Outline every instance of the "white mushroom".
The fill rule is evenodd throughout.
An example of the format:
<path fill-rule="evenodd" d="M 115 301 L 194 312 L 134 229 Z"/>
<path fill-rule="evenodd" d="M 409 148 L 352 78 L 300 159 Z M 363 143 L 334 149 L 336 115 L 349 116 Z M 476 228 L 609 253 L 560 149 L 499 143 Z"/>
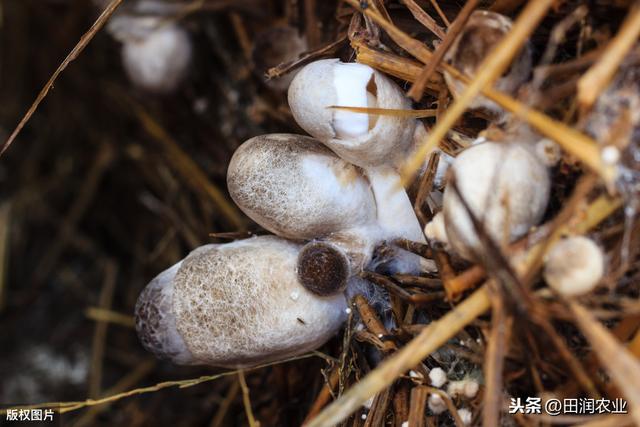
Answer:
<path fill-rule="evenodd" d="M 471 424 L 473 418 L 473 414 L 472 413 L 469 409 L 465 408 L 460 408 L 462 409 L 458 409 L 458 414 L 460 418 L 460 419 L 465 426 Z"/>
<path fill-rule="evenodd" d="M 268 230 L 282 237 L 307 240 L 322 237 L 334 232 L 370 224 L 376 219 L 376 204 L 368 182 L 357 167 L 342 160 L 320 143 L 312 138 L 289 134 L 271 134 L 250 138 L 236 150 L 229 164 L 227 175 L 227 185 L 232 199 L 250 218 Z"/>
<path fill-rule="evenodd" d="M 387 115 L 372 115 L 329 108 L 334 106 L 397 109 L 411 109 L 411 103 L 398 86 L 382 74 L 368 66 L 356 63 L 343 63 L 335 58 L 312 62 L 300 70 L 289 87 L 288 100 L 293 115 L 297 123 L 311 135 L 324 143 L 342 158 L 358 166 L 366 167 L 395 164 L 405 158 L 412 148 L 417 121 L 412 118 Z"/>
<path fill-rule="evenodd" d="M 439 394 L 433 393 L 428 396 L 427 405 L 433 414 L 437 415 L 443 413 L 447 408 L 446 403 L 442 397 Z"/>
<path fill-rule="evenodd" d="M 438 388 L 442 387 L 448 380 L 446 372 L 442 368 L 438 367 L 430 370 L 429 374 L 429 378 L 432 386 Z"/>
<path fill-rule="evenodd" d="M 479 385 L 477 381 L 473 379 L 469 378 L 464 379 L 450 382 L 447 388 L 447 394 L 454 398 L 459 396 L 463 396 L 469 399 L 474 398 L 477 394 L 479 390 Z"/>
<path fill-rule="evenodd" d="M 245 142 L 234 154 L 229 166 L 227 179 L 230 195 L 239 207 L 258 224 L 280 236 L 300 240 L 315 240 L 308 244 L 302 252 L 298 269 L 301 280 L 308 288 L 320 294 L 332 293 L 345 287 L 348 276 L 358 273 L 370 262 L 375 246 L 384 240 L 402 237 L 416 240 L 421 238 L 421 232 L 406 193 L 395 188 L 397 182 L 395 173 L 388 176 L 378 169 L 366 179 L 359 168 L 341 159 L 319 142 L 309 137 L 285 134 L 274 134 L 255 137 Z M 320 275 L 321 270 L 342 271 L 345 263 L 349 266 L 344 277 Z M 310 277 L 320 282 L 311 282 Z"/>
<path fill-rule="evenodd" d="M 119 15 L 112 20 L 108 28 L 113 37 L 122 42 L 122 59 L 124 68 L 131 81 L 137 86 L 148 91 L 158 93 L 167 93 L 175 90 L 185 77 L 192 58 L 192 48 L 191 41 L 186 31 L 174 22 L 167 22 L 165 18 L 151 15 L 143 16 Z"/>
<path fill-rule="evenodd" d="M 445 56 L 445 60 L 462 73 L 472 77 L 477 73 L 478 68 L 490 52 L 494 49 L 497 44 L 512 28 L 512 21 L 506 16 L 494 12 L 478 10 L 471 14 L 463 30 L 457 37 Z M 520 85 L 527 80 L 531 71 L 531 50 L 528 43 L 513 61 L 507 73 L 499 78 L 494 85 L 498 90 L 508 93 L 514 94 Z M 469 107 L 473 109 L 484 108 L 495 113 L 503 111 L 495 103 L 482 96 L 478 96 Z M 466 85 L 456 79 L 449 73 L 445 71 L 444 76 L 450 90 L 454 96 L 458 96 L 464 89 Z"/>
<path fill-rule="evenodd" d="M 230 243 L 208 245 L 198 248 L 183 260 L 153 279 L 139 297 L 136 307 L 136 327 L 139 337 L 145 348 L 158 356 L 180 364 L 202 364 L 232 368 L 250 366 L 284 358 L 315 349 L 337 332 L 346 317 L 346 302 L 344 296 L 320 297 L 306 290 L 299 282 L 296 273 L 296 263 L 301 246 L 275 236 L 262 236 Z"/>
<path fill-rule="evenodd" d="M 550 180 L 547 168 L 527 145 L 515 143 L 504 143 L 487 142 L 469 147 L 457 156 L 452 168 L 456 186 L 471 211 L 481 224 L 488 236 L 498 245 L 509 243 L 522 236 L 541 220 L 547 205 L 550 189 Z M 445 190 L 443 211 L 447 238 L 452 248 L 463 257 L 475 261 L 484 254 L 483 243 L 478 235 L 465 206 L 460 200 L 452 184 L 450 182 Z"/>
<path fill-rule="evenodd" d="M 573 296 L 585 294 L 593 290 L 603 277 L 604 271 L 604 256 L 599 246 L 589 238 L 582 236 L 573 236 L 559 241 L 550 249 L 545 258 L 543 274 L 544 280 L 554 289 L 565 296 Z"/>

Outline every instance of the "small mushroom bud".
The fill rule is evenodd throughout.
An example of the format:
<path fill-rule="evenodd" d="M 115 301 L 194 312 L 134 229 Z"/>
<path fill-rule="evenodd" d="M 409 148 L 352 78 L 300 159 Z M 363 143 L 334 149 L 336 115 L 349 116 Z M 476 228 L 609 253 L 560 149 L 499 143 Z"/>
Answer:
<path fill-rule="evenodd" d="M 448 380 L 446 372 L 440 367 L 436 367 L 429 372 L 429 376 L 430 382 L 433 387 L 439 388 L 443 386 Z"/>
<path fill-rule="evenodd" d="M 161 16 L 137 16 L 119 15 L 109 25 L 109 31 L 115 38 L 123 43 L 121 54 L 124 68 L 130 80 L 137 86 L 147 91 L 162 94 L 171 92 L 182 82 L 188 70 L 192 56 L 192 46 L 187 32 L 174 22 L 165 22 Z"/>
<path fill-rule="evenodd" d="M 333 232 L 373 223 L 376 218 L 376 207 L 374 197 L 369 187 L 369 183 L 358 168 L 344 161 L 316 140 L 303 136 L 287 134 L 271 134 L 251 138 L 239 147 L 234 154 L 228 167 L 227 180 L 229 192 L 236 204 L 252 219 L 266 229 L 282 237 L 308 240 L 329 235 Z"/>
<path fill-rule="evenodd" d="M 582 236 L 572 236 L 557 242 L 546 255 L 543 273 L 544 280 L 558 292 L 567 296 L 573 296 L 585 294 L 593 290 L 603 277 L 604 269 L 604 256 L 599 246 L 589 238 Z"/>
<path fill-rule="evenodd" d="M 317 348 L 338 331 L 346 316 L 346 302 L 343 295 L 320 297 L 306 290 L 298 281 L 296 265 L 301 245 L 273 236 L 262 236 L 225 244 L 206 245 L 195 250 L 182 261 L 152 280 L 141 294 L 136 305 L 136 329 L 143 345 L 157 356 L 181 364 L 201 364 L 231 368 L 251 366 L 300 354 Z"/>
<path fill-rule="evenodd" d="M 517 143 L 507 143 L 485 142 L 468 148 L 457 156 L 452 168 L 456 186 L 471 211 L 481 224 L 488 236 L 497 244 L 508 243 L 522 236 L 541 220 L 546 208 L 550 191 L 550 180 L 547 168 L 529 146 Z M 444 192 L 443 211 L 447 238 L 450 245 L 457 253 L 469 260 L 476 260 L 484 253 L 483 246 L 467 211 L 450 182 Z"/>
<path fill-rule="evenodd" d="M 471 14 L 463 30 L 457 37 L 445 56 L 445 60 L 458 70 L 469 76 L 475 76 L 478 68 L 497 44 L 512 28 L 512 21 L 506 16 L 494 12 L 478 10 Z M 495 82 L 496 89 L 513 95 L 522 83 L 526 81 L 530 75 L 532 63 L 530 46 L 527 44 L 519 55 L 514 60 L 507 72 Z M 484 108 L 495 113 L 503 111 L 495 103 L 479 95 L 469 107 L 473 109 Z M 452 94 L 457 97 L 467 85 L 455 79 L 449 72 L 444 72 L 445 79 Z"/>
<path fill-rule="evenodd" d="M 417 121 L 413 118 L 385 115 L 375 115 L 332 109 L 332 106 L 396 109 L 411 109 L 411 103 L 398 86 L 382 74 L 368 66 L 356 63 L 343 63 L 336 59 L 326 59 L 309 64 L 299 71 L 289 88 L 288 97 L 290 108 L 297 123 L 312 136 L 320 140 L 343 159 L 361 167 L 395 164 L 404 158 L 411 149 Z"/>

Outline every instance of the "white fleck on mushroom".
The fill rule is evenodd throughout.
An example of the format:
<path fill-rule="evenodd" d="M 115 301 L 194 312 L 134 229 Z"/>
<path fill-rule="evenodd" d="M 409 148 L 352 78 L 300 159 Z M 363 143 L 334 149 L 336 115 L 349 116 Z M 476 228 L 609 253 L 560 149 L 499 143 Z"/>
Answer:
<path fill-rule="evenodd" d="M 429 372 L 429 378 L 432 386 L 438 388 L 442 387 L 447 381 L 447 375 L 445 371 L 440 367 L 436 367 Z"/>
<path fill-rule="evenodd" d="M 562 152 L 558 144 L 551 140 L 546 138 L 543 138 L 534 143 L 534 147 L 535 151 L 538 156 L 546 166 L 551 167 L 556 166 L 560 161 L 562 157 Z"/>
<path fill-rule="evenodd" d="M 439 394 L 433 393 L 428 396 L 427 405 L 433 414 L 437 415 L 442 413 L 447 410 L 446 402 L 444 400 Z"/>
<path fill-rule="evenodd" d="M 343 289 L 348 277 L 359 272 L 370 262 L 375 246 L 384 240 L 401 237 L 416 240 L 423 236 L 405 192 L 395 189 L 396 175 L 388 176 L 377 170 L 369 178 L 363 175 L 361 169 L 341 159 L 319 142 L 309 137 L 285 134 L 273 134 L 255 137 L 247 141 L 237 149 L 229 165 L 227 180 L 230 195 L 239 207 L 258 224 L 280 236 L 300 240 L 313 240 L 301 251 L 298 269 L 299 277 L 308 289 L 323 295 Z"/>
<path fill-rule="evenodd" d="M 456 186 L 471 211 L 482 226 L 489 237 L 497 244 L 502 246 L 522 236 L 541 220 L 548 202 L 550 190 L 550 180 L 547 168 L 527 145 L 516 143 L 506 143 L 486 142 L 468 148 L 457 156 L 452 168 Z M 457 253 L 469 260 L 476 260 L 486 252 L 465 206 L 461 201 L 452 184 L 448 183 L 444 196 L 443 213 L 448 242 Z"/>
<path fill-rule="evenodd" d="M 470 425 L 472 421 L 473 415 L 471 411 L 466 408 L 462 408 L 457 410 L 460 419 L 464 425 Z"/>
<path fill-rule="evenodd" d="M 297 123 L 308 133 L 324 143 L 342 158 L 358 166 L 367 167 L 393 164 L 405 158 L 412 148 L 417 121 L 413 118 L 390 115 L 375 115 L 329 108 L 334 106 L 397 109 L 407 110 L 411 108 L 411 102 L 397 85 L 381 73 L 366 65 L 355 63 L 344 63 L 335 58 L 312 62 L 301 69 L 289 87 L 288 100 L 293 115 Z"/>
<path fill-rule="evenodd" d="M 554 289 L 565 296 L 574 296 L 586 294 L 593 290 L 603 277 L 604 271 L 604 255 L 599 246 L 592 240 L 583 236 L 573 236 L 561 240 L 553 245 L 545 257 L 543 274 L 544 280 Z"/>
<path fill-rule="evenodd" d="M 147 91 L 161 94 L 168 93 L 176 89 L 186 76 L 192 57 L 192 44 L 186 30 L 174 22 L 169 22 L 161 16 L 149 15 L 138 16 L 123 14 L 113 18 L 109 24 L 108 30 L 113 37 L 123 43 L 121 51 L 123 66 L 130 80 L 137 86 Z"/>
<path fill-rule="evenodd" d="M 479 385 L 477 381 L 473 379 L 469 378 L 464 379 L 450 382 L 447 388 L 447 393 L 452 397 L 463 396 L 469 399 L 474 398 L 477 394 L 479 390 Z"/>
<path fill-rule="evenodd" d="M 472 13 L 465 26 L 448 51 L 444 59 L 459 71 L 468 76 L 476 75 L 478 68 L 498 43 L 512 29 L 512 21 L 506 16 L 494 12 L 478 10 Z M 528 43 L 514 60 L 506 74 L 497 79 L 494 85 L 496 89 L 509 94 L 514 94 L 522 83 L 526 81 L 530 75 L 532 63 L 530 46 Z M 501 108 L 493 102 L 482 96 L 478 96 L 469 107 L 473 109 L 483 108 L 495 113 L 502 113 Z M 444 75 L 448 86 L 453 95 L 457 96 L 463 92 L 466 85 L 445 71 Z"/>
<path fill-rule="evenodd" d="M 231 368 L 251 366 L 300 354 L 315 349 L 336 333 L 345 319 L 346 302 L 343 295 L 320 297 L 306 290 L 297 279 L 296 266 L 300 245 L 274 236 L 263 236 L 222 244 L 205 245 L 193 251 L 183 260 L 153 279 L 141 294 L 136 305 L 136 329 L 143 346 L 157 356 L 181 364 L 201 364 Z M 296 300 L 291 298 L 292 293 L 298 293 Z"/>

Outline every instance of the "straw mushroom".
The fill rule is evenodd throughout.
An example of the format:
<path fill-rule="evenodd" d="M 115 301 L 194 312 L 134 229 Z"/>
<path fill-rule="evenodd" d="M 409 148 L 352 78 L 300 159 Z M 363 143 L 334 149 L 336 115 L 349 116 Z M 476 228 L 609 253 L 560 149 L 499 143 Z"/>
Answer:
<path fill-rule="evenodd" d="M 550 180 L 547 168 L 529 146 L 517 143 L 485 142 L 468 148 L 457 156 L 452 168 L 452 173 L 455 178 L 455 186 L 471 211 L 481 224 L 488 236 L 499 245 L 511 242 L 523 235 L 541 220 L 546 208 L 550 191 Z M 454 251 L 469 260 L 477 260 L 484 252 L 483 245 L 465 206 L 450 182 L 444 192 L 443 212 L 447 239 Z"/>
<path fill-rule="evenodd" d="M 149 283 L 139 297 L 135 311 L 137 333 L 144 347 L 159 357 L 168 359 L 178 364 L 200 364 L 233 368 L 250 366 L 296 355 L 315 349 L 337 332 L 346 317 L 346 302 L 343 295 L 320 297 L 306 290 L 296 276 L 296 264 L 301 245 L 273 236 L 263 236 L 222 244 L 205 245 L 193 251 L 183 260 L 159 275 Z"/>
<path fill-rule="evenodd" d="M 123 65 L 130 80 L 137 86 L 147 91 L 161 94 L 168 93 L 176 89 L 186 76 L 192 57 L 192 48 L 191 41 L 186 31 L 180 26 L 174 22 L 165 22 L 161 16 L 149 15 L 143 16 L 119 15 L 113 19 L 108 28 L 113 37 L 123 43 L 121 52 Z"/>
<path fill-rule="evenodd" d="M 322 295 L 342 290 L 346 285 L 348 277 L 359 272 L 370 262 L 375 246 L 384 240 L 395 238 L 420 239 L 422 235 L 406 193 L 396 191 L 396 174 L 387 175 L 380 170 L 366 179 L 359 168 L 341 159 L 319 142 L 309 137 L 286 134 L 273 134 L 251 138 L 237 149 L 229 165 L 227 180 L 230 196 L 248 216 L 268 230 L 282 237 L 300 240 L 312 240 L 301 252 L 298 267 L 299 279 L 311 290 Z M 324 277 L 321 271 L 331 272 Z"/>
<path fill-rule="evenodd" d="M 398 86 L 382 74 L 367 65 L 341 62 L 337 59 L 327 59 L 312 62 L 299 71 L 289 87 L 288 96 L 289 105 L 295 120 L 305 131 L 325 144 L 343 159 L 358 166 L 365 167 L 395 164 L 405 158 L 412 148 L 418 121 L 414 118 L 386 115 L 373 115 L 329 108 L 336 106 L 410 110 L 411 103 Z"/>
<path fill-rule="evenodd" d="M 493 12 L 481 10 L 476 10 L 470 16 L 465 26 L 448 51 L 444 59 L 459 71 L 468 76 L 473 76 L 477 73 L 478 68 L 498 43 L 512 28 L 512 21 L 506 16 Z M 528 79 L 532 68 L 531 49 L 528 43 L 514 60 L 506 74 L 497 79 L 494 85 L 497 89 L 505 93 L 514 94 L 522 83 Z M 479 95 L 469 106 L 473 109 L 483 108 L 495 113 L 503 111 L 495 103 Z M 453 95 L 457 96 L 463 92 L 466 85 L 445 71 L 444 75 L 448 86 Z"/>
<path fill-rule="evenodd" d="M 603 277 L 604 269 L 604 256 L 599 246 L 589 238 L 582 236 L 572 236 L 564 239 L 555 244 L 546 255 L 543 273 L 544 280 L 554 289 L 565 296 L 575 296 L 585 294 L 593 290 Z"/>

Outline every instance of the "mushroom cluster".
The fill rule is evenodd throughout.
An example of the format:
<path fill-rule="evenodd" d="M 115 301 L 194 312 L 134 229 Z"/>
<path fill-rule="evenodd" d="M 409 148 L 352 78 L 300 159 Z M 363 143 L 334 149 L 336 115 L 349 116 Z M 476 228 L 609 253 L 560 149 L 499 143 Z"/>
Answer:
<path fill-rule="evenodd" d="M 202 247 L 154 279 L 141 294 L 136 309 L 136 328 L 145 347 L 156 355 L 183 364 L 204 364 L 227 367 L 249 366 L 302 353 L 321 345 L 341 327 L 347 312 L 346 294 L 363 285 L 359 273 L 366 268 L 375 268 L 374 252 L 381 243 L 400 238 L 423 243 L 441 242 L 449 250 L 470 261 L 482 262 L 488 242 L 503 249 L 539 223 L 546 209 L 550 191 L 548 143 L 529 130 L 516 127 L 500 140 L 481 136 L 455 157 L 445 158 L 432 191 L 433 211 L 439 211 L 423 231 L 397 171 L 427 133 L 422 123 L 409 115 L 379 114 L 385 110 L 410 110 L 411 102 L 393 81 L 367 65 L 327 59 L 309 63 L 296 74 L 289 87 L 288 100 L 294 120 L 311 136 L 272 134 L 253 137 L 241 145 L 234 154 L 228 169 L 227 181 L 230 196 L 245 214 L 274 235 Z M 475 14 L 452 48 L 447 60 L 464 69 L 477 65 L 472 58 L 489 48 L 483 44 L 469 46 L 463 39 L 476 32 L 500 35 L 512 25 L 505 17 L 487 12 Z M 415 274 L 433 267 L 433 262 L 395 247 L 387 256 L 386 269 Z M 530 52 L 525 48 L 518 65 L 500 86 L 515 92 L 530 72 Z M 510 117 L 495 105 L 482 102 L 472 106 L 498 114 L 502 123 L 510 123 Z M 448 75 L 447 82 L 454 95 L 459 89 L 459 83 Z"/>
<path fill-rule="evenodd" d="M 141 294 L 136 307 L 136 328 L 143 345 L 157 356 L 181 364 L 203 364 L 225 367 L 244 367 L 292 356 L 319 347 L 339 329 L 347 316 L 347 302 L 344 292 L 349 286 L 361 286 L 360 272 L 372 263 L 375 248 L 384 241 L 400 238 L 421 242 L 425 239 L 409 198 L 401 185 L 397 169 L 424 131 L 416 119 L 336 110 L 331 106 L 370 107 L 389 109 L 409 109 L 411 104 L 396 84 L 368 66 L 329 59 L 310 63 L 296 75 L 289 88 L 289 103 L 296 122 L 313 137 L 290 134 L 273 134 L 254 137 L 242 144 L 234 154 L 228 169 L 227 181 L 230 196 L 246 215 L 275 235 L 254 237 L 230 243 L 207 245 L 196 249 L 183 260 L 154 278 Z M 387 255 L 397 271 L 414 273 L 425 266 L 424 259 L 396 247 Z"/>

